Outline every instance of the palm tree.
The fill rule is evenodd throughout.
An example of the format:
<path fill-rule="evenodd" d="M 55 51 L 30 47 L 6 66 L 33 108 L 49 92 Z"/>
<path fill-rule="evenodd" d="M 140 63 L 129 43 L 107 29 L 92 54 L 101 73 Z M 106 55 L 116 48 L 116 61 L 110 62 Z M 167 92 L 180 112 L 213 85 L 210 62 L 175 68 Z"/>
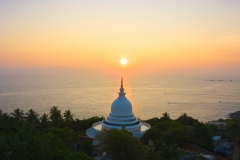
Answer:
<path fill-rule="evenodd" d="M 63 114 L 65 121 L 72 121 L 74 116 L 76 115 L 72 114 L 70 110 L 66 110 Z"/>
<path fill-rule="evenodd" d="M 29 109 L 29 111 L 25 114 L 27 115 L 26 118 L 27 122 L 29 122 L 30 123 L 35 121 L 36 123 L 38 120 L 39 114 L 34 110 L 33 109 Z"/>
<path fill-rule="evenodd" d="M 8 128 L 12 125 L 9 125 L 10 120 L 11 122 L 12 117 L 11 117 L 5 112 L 3 112 L 0 108 L 0 126 L 1 130 L 8 130 Z"/>
<path fill-rule="evenodd" d="M 199 123 L 199 121 L 198 120 L 191 117 L 186 114 L 188 113 L 184 113 L 180 116 L 178 116 L 180 117 L 176 119 L 176 121 L 182 124 L 187 126 L 191 126 L 195 123 Z"/>
<path fill-rule="evenodd" d="M 0 108 L 0 124 L 4 119 L 4 113 Z"/>
<path fill-rule="evenodd" d="M 49 119 L 48 114 L 44 113 L 40 118 L 40 123 L 43 128 L 47 128 L 48 127 L 50 123 L 49 124 Z"/>
<path fill-rule="evenodd" d="M 38 123 L 35 122 L 37 121 L 32 121 L 28 122 L 27 126 L 28 130 L 32 136 L 32 132 L 33 133 L 38 131 L 38 128 L 40 128 L 40 124 Z"/>
<path fill-rule="evenodd" d="M 60 109 L 59 111 L 57 106 L 53 106 L 50 110 L 50 118 L 52 122 L 53 125 L 55 126 L 59 126 L 62 120 L 61 111 Z"/>
<path fill-rule="evenodd" d="M 19 120 L 24 118 L 24 111 L 19 109 L 20 108 L 15 108 L 17 109 L 14 109 L 12 113 L 9 115 L 11 115 L 15 118 L 13 119 Z"/>
<path fill-rule="evenodd" d="M 171 114 L 169 114 L 166 112 L 162 114 L 164 116 L 159 119 L 163 120 L 171 120 L 170 115 Z"/>
<path fill-rule="evenodd" d="M 65 125 L 69 127 L 70 129 L 71 127 L 71 125 L 73 120 L 74 114 L 72 114 L 70 110 L 66 110 L 63 114 L 65 122 Z"/>
<path fill-rule="evenodd" d="M 27 115 L 26 118 L 27 126 L 28 130 L 30 133 L 31 135 L 34 131 L 38 131 L 38 129 L 36 129 L 40 126 L 39 123 L 39 118 L 38 120 L 39 115 L 35 110 L 31 109 L 29 109 L 29 111 L 25 114 Z"/>

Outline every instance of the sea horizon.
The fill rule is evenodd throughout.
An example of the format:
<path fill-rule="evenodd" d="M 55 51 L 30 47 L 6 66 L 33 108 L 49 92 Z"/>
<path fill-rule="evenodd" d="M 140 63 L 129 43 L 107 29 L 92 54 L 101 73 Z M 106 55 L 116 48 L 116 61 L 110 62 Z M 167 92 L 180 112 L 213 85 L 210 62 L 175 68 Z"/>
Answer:
<path fill-rule="evenodd" d="M 15 108 L 19 108 L 27 112 L 30 108 L 36 110 L 39 114 L 48 113 L 52 106 L 58 106 L 62 113 L 66 110 L 70 110 L 75 114 L 75 118 L 83 119 L 95 116 L 102 116 L 106 117 L 109 113 L 111 109 L 111 103 L 117 98 L 120 85 L 120 79 L 123 75 L 126 97 L 132 102 L 133 111 L 136 117 L 144 120 L 156 117 L 161 117 L 163 113 L 167 112 L 173 120 L 177 118 L 182 114 L 186 113 L 190 116 L 197 119 L 202 122 L 205 122 L 222 118 L 226 118 L 226 113 L 240 110 L 240 99 L 239 101 L 240 92 L 238 89 L 240 86 L 240 78 L 231 76 L 169 76 L 157 74 L 140 75 L 108 74 L 71 72 L 73 73 L 46 73 L 27 73 L 23 74 L 3 73 L 0 79 L 0 107 L 4 112 L 11 113 Z"/>

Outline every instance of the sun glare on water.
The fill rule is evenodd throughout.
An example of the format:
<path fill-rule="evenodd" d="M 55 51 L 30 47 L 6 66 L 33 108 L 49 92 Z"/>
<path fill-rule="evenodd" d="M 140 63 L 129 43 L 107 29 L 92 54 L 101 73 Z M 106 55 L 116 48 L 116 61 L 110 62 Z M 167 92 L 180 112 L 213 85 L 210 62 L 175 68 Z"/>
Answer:
<path fill-rule="evenodd" d="M 126 58 L 122 58 L 121 61 L 121 62 L 122 65 L 126 65 L 127 63 L 127 59 Z"/>

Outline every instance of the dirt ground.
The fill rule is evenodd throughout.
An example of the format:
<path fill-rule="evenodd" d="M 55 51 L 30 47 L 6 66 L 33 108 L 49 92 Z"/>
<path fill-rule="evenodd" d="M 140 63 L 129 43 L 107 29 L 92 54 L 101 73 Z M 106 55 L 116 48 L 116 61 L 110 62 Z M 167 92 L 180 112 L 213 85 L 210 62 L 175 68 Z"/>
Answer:
<path fill-rule="evenodd" d="M 239 148 L 240 150 L 239 146 L 240 138 L 237 136 L 236 135 L 233 139 L 233 144 L 234 148 L 233 153 L 233 160 L 239 160 L 240 156 L 239 158 L 239 150 L 240 152 Z"/>
<path fill-rule="evenodd" d="M 197 146 L 190 144 L 186 143 L 182 145 L 181 148 L 193 151 L 200 154 L 207 154 L 212 155 L 216 158 L 213 160 L 230 160 L 227 158 L 225 158 L 221 156 L 215 154 L 209 151 L 203 149 Z"/>

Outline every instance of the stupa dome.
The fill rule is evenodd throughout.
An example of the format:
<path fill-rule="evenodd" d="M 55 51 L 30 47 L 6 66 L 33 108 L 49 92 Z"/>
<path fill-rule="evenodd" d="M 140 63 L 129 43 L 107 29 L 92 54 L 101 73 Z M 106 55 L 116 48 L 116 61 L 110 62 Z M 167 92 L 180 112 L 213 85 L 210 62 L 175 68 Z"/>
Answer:
<path fill-rule="evenodd" d="M 132 105 L 130 101 L 125 97 L 119 97 L 115 100 L 114 100 L 111 106 L 111 114 L 115 114 L 118 115 L 122 114 L 127 115 L 131 115 L 132 113 Z"/>
<path fill-rule="evenodd" d="M 124 116 L 132 115 L 132 105 L 131 103 L 125 96 L 126 93 L 124 91 L 123 84 L 123 80 L 121 77 L 121 86 L 119 94 L 119 97 L 115 100 L 113 102 L 111 106 L 111 113 L 109 114 L 116 115 L 126 115 Z"/>

